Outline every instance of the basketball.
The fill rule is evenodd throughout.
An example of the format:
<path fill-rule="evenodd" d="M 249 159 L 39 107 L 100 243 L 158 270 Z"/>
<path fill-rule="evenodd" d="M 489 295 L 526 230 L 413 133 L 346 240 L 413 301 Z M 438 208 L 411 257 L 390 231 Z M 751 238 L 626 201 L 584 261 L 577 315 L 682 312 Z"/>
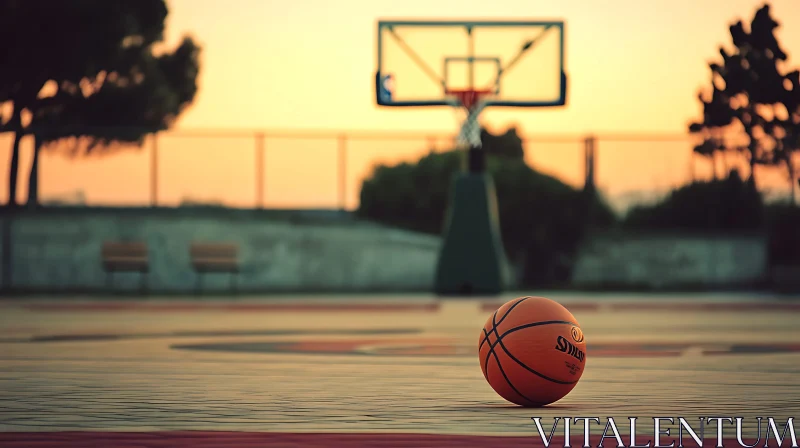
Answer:
<path fill-rule="evenodd" d="M 510 402 L 524 407 L 540 407 L 556 402 L 568 394 L 577 384 L 584 370 L 586 359 L 586 345 L 583 333 L 577 320 L 565 307 L 550 299 L 539 297 L 521 297 L 505 303 L 489 317 L 480 335 L 479 344 L 479 358 L 483 374 L 490 385 L 501 397 Z"/>

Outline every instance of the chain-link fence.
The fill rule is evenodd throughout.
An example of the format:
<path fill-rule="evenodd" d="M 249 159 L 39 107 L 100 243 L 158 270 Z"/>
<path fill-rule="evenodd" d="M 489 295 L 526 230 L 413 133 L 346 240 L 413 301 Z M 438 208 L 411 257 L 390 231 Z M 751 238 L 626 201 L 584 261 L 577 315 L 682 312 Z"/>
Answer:
<path fill-rule="evenodd" d="M 456 134 L 407 132 L 221 131 L 174 130 L 149 137 L 142 147 L 121 148 L 88 156 L 70 157 L 65 150 L 44 151 L 40 157 L 39 196 L 42 203 L 130 206 L 177 206 L 183 204 L 200 204 L 250 208 L 334 208 L 353 209 L 358 206 L 361 183 L 376 165 L 413 161 L 431 151 L 444 151 L 454 147 Z M 615 207 L 623 209 L 632 204 L 651 201 L 695 179 L 708 179 L 735 166 L 747 167 L 740 156 L 717 157 L 715 169 L 713 162 L 692 152 L 693 140 L 687 135 L 622 135 L 590 136 L 536 135 L 523 136 L 526 161 L 534 167 L 576 187 L 583 186 L 588 176 Z M 785 168 L 762 167 L 757 172 L 760 189 L 771 194 L 790 195 L 790 184 Z M 33 143 L 29 137 L 22 140 L 17 199 L 22 202 L 26 199 Z M 0 194 L 4 203 L 8 196 L 8 182 L 12 137 L 0 134 Z"/>

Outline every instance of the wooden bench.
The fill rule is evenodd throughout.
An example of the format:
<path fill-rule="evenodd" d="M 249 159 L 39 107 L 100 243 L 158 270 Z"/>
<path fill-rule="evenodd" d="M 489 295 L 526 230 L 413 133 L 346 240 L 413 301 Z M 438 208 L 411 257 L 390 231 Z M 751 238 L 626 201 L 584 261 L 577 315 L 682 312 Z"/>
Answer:
<path fill-rule="evenodd" d="M 146 280 L 149 269 L 149 264 L 148 249 L 146 243 L 142 242 L 103 242 L 101 254 L 103 267 L 107 277 L 107 285 L 110 289 L 112 285 L 114 273 L 121 272 L 137 272 L 140 276 L 140 287 L 143 292 L 146 288 Z"/>
<path fill-rule="evenodd" d="M 202 289 L 202 280 L 205 274 L 210 273 L 228 273 L 230 276 L 230 284 L 231 290 L 236 291 L 236 279 L 239 272 L 238 245 L 231 243 L 192 243 L 190 249 L 190 254 L 192 267 L 197 274 L 197 288 L 198 294 Z"/>

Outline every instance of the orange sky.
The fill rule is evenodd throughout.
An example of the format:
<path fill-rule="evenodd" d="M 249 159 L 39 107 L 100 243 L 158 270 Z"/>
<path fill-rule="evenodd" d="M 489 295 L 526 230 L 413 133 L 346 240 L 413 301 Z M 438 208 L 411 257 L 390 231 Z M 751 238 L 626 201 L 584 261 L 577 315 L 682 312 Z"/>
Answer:
<path fill-rule="evenodd" d="M 685 134 L 686 125 L 700 112 L 695 92 L 709 80 L 706 62 L 717 55 L 719 44 L 729 44 L 728 25 L 735 17 L 750 19 L 761 2 L 749 0 L 633 0 L 585 1 L 496 0 L 492 2 L 459 0 L 338 0 L 294 0 L 288 3 L 271 0 L 169 0 L 168 41 L 175 42 L 186 31 L 199 40 L 203 48 L 199 96 L 191 109 L 180 119 L 179 130 L 251 129 L 414 130 L 425 132 L 454 132 L 457 128 L 456 115 L 449 109 L 393 109 L 374 106 L 375 28 L 377 18 L 444 18 L 563 19 L 567 24 L 567 70 L 571 80 L 567 107 L 558 109 L 490 110 L 484 114 L 485 122 L 498 129 L 515 122 L 529 135 L 634 133 Z M 172 204 L 187 196 L 203 200 L 223 200 L 234 205 L 253 206 L 255 196 L 253 139 L 245 138 L 198 138 L 164 136 L 159 146 L 161 156 L 160 199 Z M 336 204 L 336 140 L 267 140 L 265 194 L 268 206 L 332 206 Z M 91 203 L 148 203 L 148 154 L 144 150 L 75 163 L 58 156 L 43 159 L 41 191 L 45 200 L 82 189 Z M 600 142 L 598 182 L 613 192 L 636 188 L 663 188 L 683 182 L 689 174 L 688 143 L 652 143 L 645 140 L 633 143 Z M 359 180 L 376 158 L 387 160 L 414 155 L 427 147 L 424 139 L 415 142 L 363 141 L 349 143 L 347 204 L 356 205 Z M 527 149 L 533 163 L 577 185 L 582 174 L 581 141 L 569 143 L 531 144 Z M 800 66 L 800 3 L 796 0 L 773 0 L 773 14 L 781 22 L 778 36 L 794 65 Z M 10 137 L 0 137 L 0 169 L 7 172 Z M 6 173 L 0 191 L 6 197 Z"/>

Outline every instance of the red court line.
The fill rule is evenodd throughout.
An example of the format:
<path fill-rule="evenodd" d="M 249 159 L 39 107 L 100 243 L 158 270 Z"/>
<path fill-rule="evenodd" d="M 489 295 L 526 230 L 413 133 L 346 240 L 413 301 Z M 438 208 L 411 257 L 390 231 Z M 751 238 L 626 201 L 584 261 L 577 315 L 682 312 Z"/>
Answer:
<path fill-rule="evenodd" d="M 345 303 L 333 304 L 245 304 L 173 303 L 110 302 L 108 303 L 55 303 L 22 305 L 26 310 L 53 312 L 100 312 L 123 311 L 146 312 L 181 312 L 204 311 L 246 312 L 436 312 L 441 308 L 439 303 L 417 304 L 350 304 Z"/>
<path fill-rule="evenodd" d="M 777 311 L 788 312 L 800 312 L 800 303 L 782 303 L 768 302 L 764 303 L 753 302 L 745 303 L 609 303 L 604 305 L 609 309 L 615 311 L 649 311 L 704 312 L 773 312 Z M 563 304 L 569 311 L 597 311 L 601 309 L 602 303 L 565 303 Z M 481 308 L 484 312 L 496 311 L 503 303 L 484 303 Z"/>
<path fill-rule="evenodd" d="M 533 429 L 530 436 L 492 436 L 425 434 L 338 433 L 290 433 L 244 432 L 181 431 L 159 432 L 92 432 L 0 433 L 0 447 L 31 448 L 78 448 L 97 447 L 120 448 L 274 448 L 333 448 L 356 447 L 391 448 L 402 447 L 437 447 L 456 446 L 464 448 L 502 447 L 506 448 L 543 447 L 542 439 Z M 574 447 L 583 446 L 583 435 L 573 435 L 569 443 Z M 549 447 L 561 447 L 565 445 L 563 436 L 554 436 Z M 643 445 L 652 438 L 652 434 L 638 434 L 636 444 Z M 599 434 L 591 434 L 589 446 L 596 447 L 601 443 Z M 715 435 L 705 437 L 704 446 L 716 446 L 717 440 Z M 725 439 L 722 446 L 729 447 L 740 446 L 735 439 Z M 603 447 L 617 447 L 614 438 L 604 440 Z M 674 438 L 664 436 L 661 443 L 668 445 Z M 627 446 L 630 442 L 630 436 L 622 435 L 622 440 Z M 792 440 L 787 436 L 782 446 L 789 446 Z M 695 442 L 690 439 L 683 442 L 696 446 Z M 769 446 L 778 446 L 773 438 Z M 753 440 L 744 440 L 749 445 L 753 445 Z"/>

